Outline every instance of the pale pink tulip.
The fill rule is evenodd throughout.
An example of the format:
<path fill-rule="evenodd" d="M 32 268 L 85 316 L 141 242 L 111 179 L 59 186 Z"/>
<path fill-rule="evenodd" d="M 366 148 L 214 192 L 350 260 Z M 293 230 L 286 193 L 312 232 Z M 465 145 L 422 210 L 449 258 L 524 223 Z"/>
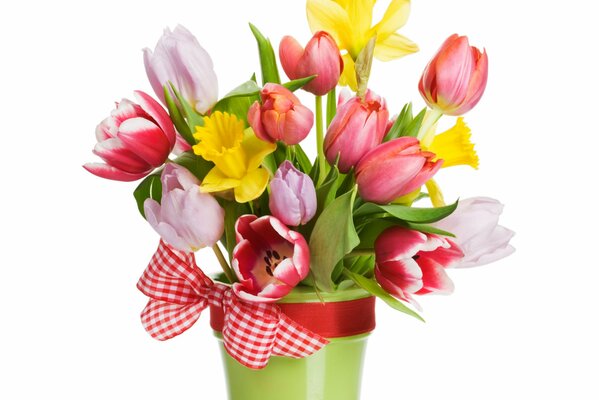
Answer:
<path fill-rule="evenodd" d="M 402 300 L 410 302 L 419 307 L 412 295 L 421 295 L 430 293 L 443 294 L 449 294 L 453 292 L 454 284 L 444 270 L 460 260 L 463 254 L 459 247 L 449 239 L 436 235 L 424 233 L 400 227 L 391 227 L 384 231 L 375 242 L 375 252 L 376 258 L 375 277 L 382 288 L 392 295 Z"/>
<path fill-rule="evenodd" d="M 222 237 L 224 226 L 224 211 L 211 195 L 200 192 L 198 179 L 185 168 L 173 163 L 168 163 L 161 174 L 162 190 L 161 203 L 149 198 L 144 201 L 145 217 L 149 223 L 165 242 L 182 251 L 189 252 L 194 252 L 204 247 L 211 247 Z"/>
<path fill-rule="evenodd" d="M 433 225 L 456 235 L 454 240 L 464 252 L 465 256 L 455 267 L 472 267 L 484 265 L 498 260 L 511 254 L 516 250 L 508 243 L 514 235 L 514 232 L 498 224 L 499 217 L 503 210 L 503 205 L 493 198 L 477 197 L 461 200 L 457 208 L 452 214 Z"/>
<path fill-rule="evenodd" d="M 402 137 L 383 143 L 366 154 L 360 161 L 356 169 L 356 179 L 360 196 L 365 200 L 379 204 L 386 204 L 421 187 L 428 180 L 441 168 L 442 160 L 432 161 L 436 156 L 430 152 L 422 151 L 419 141 L 413 137 Z"/>
<path fill-rule="evenodd" d="M 96 129 L 97 144 L 92 152 L 104 160 L 107 164 L 95 163 L 84 164 L 85 169 L 94 174 L 103 178 L 122 181 L 132 181 L 137 180 L 147 175 L 157 167 L 162 165 L 175 145 L 176 139 L 175 129 L 168 115 L 159 103 L 142 91 L 134 91 L 138 104 L 125 99 L 118 103 L 116 109 L 112 111 L 110 116 L 101 122 Z"/>
<path fill-rule="evenodd" d="M 340 102 L 336 114 L 328 128 L 324 141 L 324 151 L 328 162 L 333 165 L 339 157 L 338 168 L 342 173 L 346 173 L 359 162 L 366 153 L 381 143 L 385 134 L 389 116 L 385 100 L 368 89 L 363 100 L 357 96 L 347 98 L 345 94 L 340 94 Z"/>
<path fill-rule="evenodd" d="M 312 219 L 316 212 L 317 202 L 316 193 L 314 184 L 309 176 L 297 170 L 289 160 L 285 160 L 279 167 L 270 183 L 271 190 L 269 200 L 269 207 L 272 215 L 288 226 L 296 226 L 305 224 Z"/>
<path fill-rule="evenodd" d="M 288 77 L 293 80 L 310 76 L 317 75 L 313 80 L 303 87 L 304 90 L 319 96 L 325 95 L 337 85 L 340 76 L 343 69 L 343 63 L 339 49 L 333 38 L 327 32 L 320 31 L 315 33 L 308 43 L 305 49 L 291 36 L 286 36 L 281 40 L 279 48 L 279 57 L 283 68 Z"/>
<path fill-rule="evenodd" d="M 308 135 L 312 127 L 314 120 L 312 111 L 300 103 L 299 99 L 290 91 L 282 85 L 271 83 L 267 83 L 260 93 L 262 105 L 257 101 L 251 106 L 248 112 L 248 122 L 254 131 L 257 137 L 263 140 L 271 142 L 281 141 L 288 145 L 298 144 Z"/>
<path fill-rule="evenodd" d="M 456 116 L 464 114 L 475 106 L 483 95 L 486 86 L 488 73 L 488 60 L 486 52 L 481 53 L 476 47 L 470 46 L 467 37 L 453 34 L 446 40 L 425 69 L 419 83 L 419 90 L 425 101 L 431 108 L 436 109 L 444 114 Z"/>
<path fill-rule="evenodd" d="M 255 302 L 275 302 L 289 293 L 309 273 L 310 257 L 309 247 L 303 236 L 297 232 L 290 230 L 284 224 L 274 217 L 270 216 L 257 217 L 253 215 L 244 215 L 238 218 L 235 228 L 237 240 L 237 244 L 233 252 L 233 259 L 232 266 L 240 282 L 233 285 L 234 292 L 243 300 Z"/>
<path fill-rule="evenodd" d="M 204 114 L 215 104 L 218 98 L 218 88 L 217 79 L 213 67 L 213 63 L 209 55 L 201 46 L 195 37 L 185 27 L 178 25 L 172 32 L 167 27 L 159 40 L 153 53 L 149 48 L 144 49 L 144 62 L 148 78 L 158 98 L 166 105 L 164 97 L 164 86 L 171 82 L 183 97 L 187 101 L 200 113 Z"/>

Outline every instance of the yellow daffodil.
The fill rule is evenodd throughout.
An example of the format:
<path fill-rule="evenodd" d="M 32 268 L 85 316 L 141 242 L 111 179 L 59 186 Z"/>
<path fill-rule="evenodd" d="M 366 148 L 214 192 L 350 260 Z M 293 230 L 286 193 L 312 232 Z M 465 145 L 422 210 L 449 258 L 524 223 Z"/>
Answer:
<path fill-rule="evenodd" d="M 465 123 L 463 117 L 459 117 L 453 127 L 442 133 L 435 135 L 427 149 L 436 154 L 437 158 L 444 160 L 442 168 L 460 165 L 468 165 L 477 170 L 479 163 L 479 158 L 470 139 L 471 135 L 471 130 Z"/>
<path fill-rule="evenodd" d="M 376 42 L 373 56 L 382 61 L 392 60 L 418 51 L 418 46 L 409 39 L 395 32 L 406 23 L 410 10 L 410 0 L 391 0 L 381 20 L 372 27 L 372 18 L 373 10 L 376 0 L 307 0 L 307 16 L 310 27 L 313 33 L 323 30 L 329 33 L 336 41 L 341 50 L 346 50 L 347 54 L 343 58 L 345 64 L 343 74 L 340 81 L 343 84 L 349 84 L 355 91 L 357 87 L 353 63 L 371 38 L 376 36 Z"/>
<path fill-rule="evenodd" d="M 276 144 L 263 141 L 257 138 L 251 128 L 244 129 L 244 122 L 234 115 L 216 111 L 208 117 L 204 117 L 204 126 L 197 126 L 193 137 L 200 142 L 193 147 L 194 153 L 215 164 L 214 168 L 206 175 L 200 187 L 201 191 L 205 193 L 228 191 L 232 189 L 237 202 L 244 203 L 255 199 L 261 195 L 267 186 L 269 175 L 268 171 L 260 166 L 265 157 L 276 149 Z"/>

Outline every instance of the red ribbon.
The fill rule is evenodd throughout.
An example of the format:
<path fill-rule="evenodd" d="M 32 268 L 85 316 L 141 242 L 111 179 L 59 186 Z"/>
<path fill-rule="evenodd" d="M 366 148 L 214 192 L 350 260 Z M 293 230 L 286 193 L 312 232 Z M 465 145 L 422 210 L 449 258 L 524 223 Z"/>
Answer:
<path fill-rule="evenodd" d="M 182 333 L 193 325 L 199 317 L 202 310 L 209 306 L 222 314 L 222 331 L 225 348 L 231 356 L 245 366 L 256 369 L 265 367 L 271 355 L 276 355 L 301 358 L 314 353 L 328 343 L 326 339 L 303 327 L 284 313 L 274 304 L 245 302 L 237 297 L 229 287 L 222 284 L 216 284 L 197 267 L 193 253 L 180 252 L 162 241 L 136 287 L 151 298 L 141 315 L 143 326 L 151 336 L 159 340 L 167 340 Z"/>

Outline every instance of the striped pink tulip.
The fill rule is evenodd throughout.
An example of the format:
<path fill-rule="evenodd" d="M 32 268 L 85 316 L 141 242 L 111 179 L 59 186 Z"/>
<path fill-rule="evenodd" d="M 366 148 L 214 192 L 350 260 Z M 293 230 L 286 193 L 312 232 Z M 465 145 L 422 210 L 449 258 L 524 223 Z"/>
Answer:
<path fill-rule="evenodd" d="M 96 137 L 98 142 L 95 146 L 93 152 L 105 161 L 105 164 L 99 163 L 88 163 L 84 165 L 85 169 L 94 174 L 103 178 L 121 181 L 133 181 L 142 178 L 164 163 L 176 143 L 176 132 L 171 120 L 162 106 L 147 94 L 141 91 L 134 91 L 137 103 L 124 99 L 117 104 L 117 108 L 111 112 L 110 116 L 101 122 L 96 129 Z"/>
<path fill-rule="evenodd" d="M 444 114 L 456 116 L 464 114 L 475 106 L 483 95 L 486 86 L 488 73 L 488 60 L 486 52 L 481 53 L 476 47 L 470 46 L 467 37 L 453 34 L 446 40 L 425 69 L 419 83 L 419 90 L 425 101 L 431 108 L 436 109 Z"/>
<path fill-rule="evenodd" d="M 292 36 L 286 36 L 281 40 L 279 48 L 279 57 L 283 68 L 288 77 L 292 80 L 307 77 L 313 75 L 318 75 L 314 79 L 304 86 L 303 89 L 318 96 L 325 95 L 337 85 L 340 76 L 343 69 L 343 63 L 338 46 L 333 38 L 327 32 L 320 31 L 315 33 L 307 44 L 305 50 Z"/>
<path fill-rule="evenodd" d="M 401 137 L 381 144 L 367 153 L 359 162 L 356 169 L 356 179 L 360 196 L 365 200 L 379 204 L 386 204 L 419 188 L 427 181 L 441 168 L 442 160 L 432 161 L 435 157 L 434 153 L 422 151 L 419 141 L 413 137 Z"/>
<path fill-rule="evenodd" d="M 275 302 L 289 293 L 309 273 L 310 253 L 307 242 L 301 234 L 291 230 L 276 218 L 271 216 L 264 216 L 259 218 L 254 215 L 244 215 L 238 218 L 235 228 L 237 240 L 237 244 L 233 252 L 233 259 L 232 266 L 240 282 L 233 284 L 233 291 L 243 300 L 254 302 Z"/>
<path fill-rule="evenodd" d="M 376 258 L 375 277 L 382 288 L 395 297 L 418 306 L 412 295 L 421 295 L 430 293 L 443 294 L 451 294 L 454 288 L 453 283 L 444 270 L 460 260 L 463 256 L 461 249 L 452 241 L 437 235 L 424 233 L 400 227 L 391 227 L 384 231 L 375 242 L 375 254 Z"/>

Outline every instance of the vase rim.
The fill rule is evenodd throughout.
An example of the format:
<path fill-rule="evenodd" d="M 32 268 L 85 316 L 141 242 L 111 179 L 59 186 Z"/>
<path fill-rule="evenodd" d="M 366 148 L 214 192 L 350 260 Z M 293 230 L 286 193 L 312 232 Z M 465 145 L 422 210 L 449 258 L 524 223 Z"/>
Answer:
<path fill-rule="evenodd" d="M 305 286 L 297 286 L 288 294 L 277 302 L 282 304 L 297 303 L 330 302 L 340 302 L 360 299 L 373 296 L 370 293 L 359 287 L 355 286 L 338 290 L 334 292 L 324 292 L 320 291 L 317 293 L 313 288 Z"/>

